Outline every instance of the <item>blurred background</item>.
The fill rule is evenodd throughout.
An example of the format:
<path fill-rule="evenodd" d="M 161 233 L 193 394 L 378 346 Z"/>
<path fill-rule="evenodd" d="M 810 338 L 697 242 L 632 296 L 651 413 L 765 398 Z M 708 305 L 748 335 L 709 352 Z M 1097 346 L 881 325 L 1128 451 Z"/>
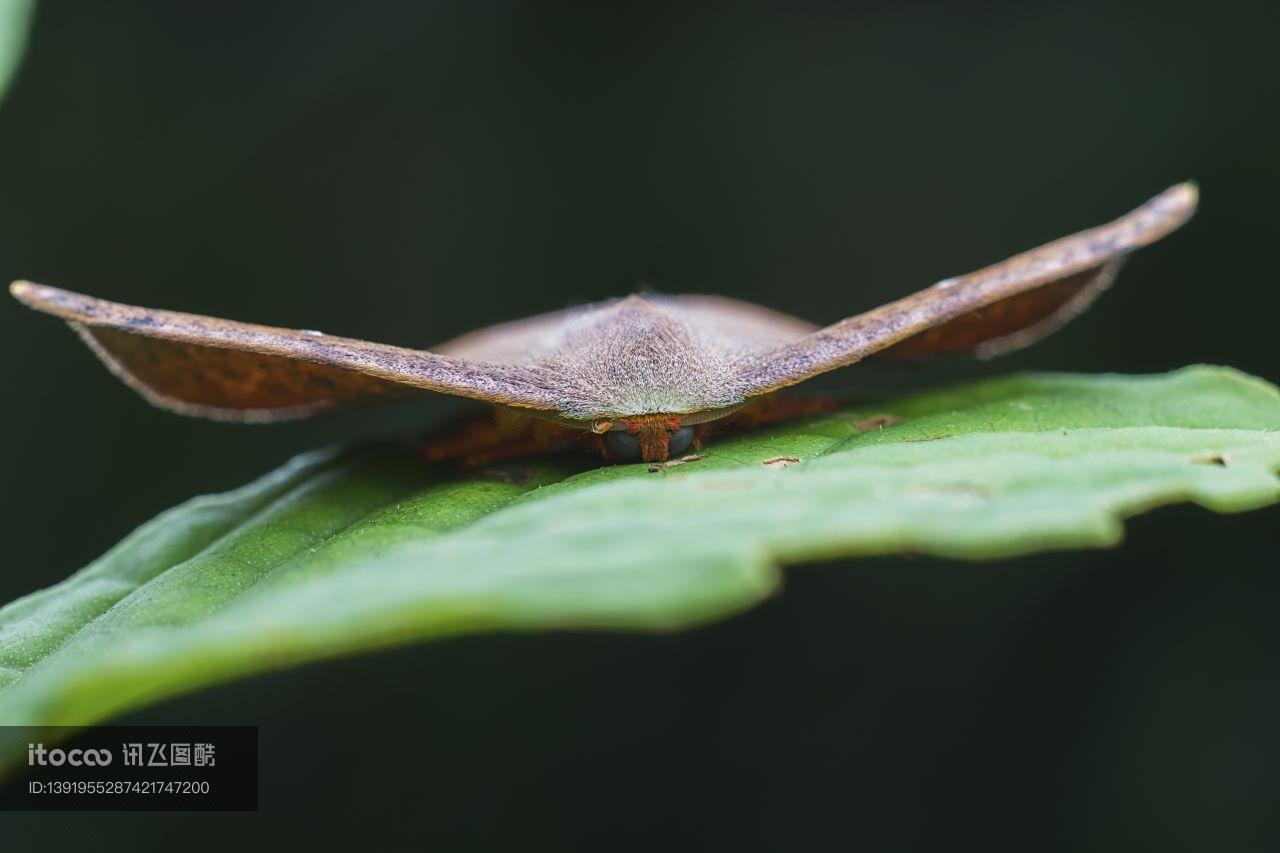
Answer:
<path fill-rule="evenodd" d="M 1092 311 L 1043 344 L 998 362 L 902 371 L 854 367 L 825 379 L 826 388 L 856 397 L 1020 369 L 1155 372 L 1197 362 L 1229 364 L 1277 381 L 1275 235 L 1280 174 L 1275 4 L 1173 2 L 688 4 L 223 2 L 154 2 L 41 4 L 24 64 L 0 112 L 0 272 L 127 302 L 423 347 L 485 324 L 637 290 L 726 293 L 826 323 L 1119 214 L 1182 178 L 1201 181 L 1203 208 L 1190 227 L 1130 260 L 1116 287 Z M 19 848 L 186 849 L 366 842 L 447 850 L 802 849 L 1276 850 L 1280 843 L 1280 601 L 1275 510 L 1224 518 L 1184 506 L 1135 520 L 1123 548 L 976 565 L 896 557 L 799 568 L 773 602 L 724 624 L 672 636 L 578 634 L 472 637 L 270 675 L 155 706 L 129 722 L 252 723 L 262 726 L 260 814 L 6 814 L 2 823 Z M 457 407 L 443 399 L 301 424 L 245 428 L 177 418 L 150 408 L 107 374 L 63 326 L 10 302 L 0 305 L 6 545 L 0 602 L 60 580 L 157 512 L 197 493 L 233 488 L 303 450 L 346 438 L 414 432 Z"/>

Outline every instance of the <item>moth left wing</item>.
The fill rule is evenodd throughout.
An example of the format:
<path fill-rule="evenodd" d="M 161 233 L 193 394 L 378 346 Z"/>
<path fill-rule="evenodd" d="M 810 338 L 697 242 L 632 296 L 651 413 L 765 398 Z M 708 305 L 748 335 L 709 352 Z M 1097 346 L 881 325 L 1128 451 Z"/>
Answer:
<path fill-rule="evenodd" d="M 1123 262 L 1123 258 L 1116 258 L 1100 265 L 998 301 L 977 310 L 968 312 L 870 355 L 875 360 L 910 362 L 938 356 L 969 355 L 987 359 L 1028 346 L 1056 330 L 1087 309 L 1098 296 L 1111 285 Z"/>
<path fill-rule="evenodd" d="M 522 366 L 492 364 L 308 331 L 269 327 L 198 315 L 134 307 L 28 282 L 15 282 L 10 292 L 27 306 L 63 318 L 118 377 L 155 405 L 182 414 L 225 420 L 263 422 L 302 418 L 327 410 L 437 392 L 522 408 L 555 411 L 556 397 L 538 372 Z"/>
<path fill-rule="evenodd" d="M 1173 186 L 1130 213 L 1110 223 L 1050 243 L 976 272 L 942 281 L 918 293 L 833 324 L 749 360 L 744 369 L 742 396 L 751 397 L 782 388 L 873 355 L 906 360 L 937 354 L 970 353 L 987 358 L 1034 342 L 1077 315 L 1110 283 L 1126 254 L 1160 239 L 1184 224 L 1194 212 L 1198 197 L 1195 185 L 1189 182 Z"/>

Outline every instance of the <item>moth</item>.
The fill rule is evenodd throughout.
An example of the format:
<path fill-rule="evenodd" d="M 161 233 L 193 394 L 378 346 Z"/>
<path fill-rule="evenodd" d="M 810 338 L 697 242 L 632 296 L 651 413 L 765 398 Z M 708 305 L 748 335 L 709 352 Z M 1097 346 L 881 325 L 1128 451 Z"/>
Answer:
<path fill-rule="evenodd" d="M 612 462 L 662 462 L 696 448 L 724 425 L 768 423 L 813 410 L 812 404 L 789 402 L 773 392 L 864 359 L 909 360 L 938 355 L 972 354 L 984 359 L 1026 346 L 1050 333 L 1084 310 L 1110 284 L 1127 253 L 1162 238 L 1188 221 L 1197 206 L 1197 188 L 1190 182 L 1174 186 L 1109 224 L 1074 234 L 969 274 L 940 281 L 922 291 L 824 327 L 760 306 L 723 297 L 635 295 L 491 326 L 426 350 L 125 305 L 19 280 L 10 289 L 27 306 L 66 320 L 112 372 L 154 405 L 185 415 L 244 422 L 269 422 L 309 417 L 330 410 L 438 392 L 483 401 L 494 407 L 470 428 L 423 447 L 427 459 L 453 458 L 476 464 L 573 445 L 595 449 Z"/>

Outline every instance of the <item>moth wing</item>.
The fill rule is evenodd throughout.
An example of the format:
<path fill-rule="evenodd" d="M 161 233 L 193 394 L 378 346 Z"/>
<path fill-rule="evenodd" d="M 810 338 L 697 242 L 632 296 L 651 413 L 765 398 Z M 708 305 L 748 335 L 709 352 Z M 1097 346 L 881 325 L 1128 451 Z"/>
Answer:
<path fill-rule="evenodd" d="M 138 308 L 25 281 L 12 284 L 11 293 L 29 307 L 64 319 L 115 374 L 153 404 L 177 413 L 225 420 L 262 422 L 303 418 L 327 410 L 437 392 L 529 409 L 555 410 L 555 393 L 539 372 L 522 366 L 482 364 L 459 358 L 306 331 L 270 327 L 184 313 Z"/>
<path fill-rule="evenodd" d="M 744 396 L 754 396 L 776 390 L 876 354 L 887 358 L 911 359 L 940 354 L 973 353 L 986 358 L 1024 346 L 1051 332 L 1085 309 L 1110 283 L 1126 254 L 1161 239 L 1185 223 L 1194 212 L 1199 198 L 1194 183 L 1173 186 L 1135 210 L 1110 223 L 1063 238 L 975 272 L 942 281 L 915 294 L 826 327 L 750 360 L 743 368 Z"/>
<path fill-rule="evenodd" d="M 972 355 L 982 359 L 992 358 L 1030 345 L 1052 333 L 1086 310 L 1099 295 L 1110 286 L 1123 262 L 1121 257 L 1085 271 L 1056 280 L 967 313 L 894 344 L 871 355 L 875 360 L 911 362 L 934 357 L 958 355 Z"/>
<path fill-rule="evenodd" d="M 752 303 L 719 296 L 648 294 L 629 298 L 672 310 L 671 315 L 697 328 L 701 334 L 728 351 L 760 351 L 797 340 L 819 328 L 814 324 Z M 529 363 L 563 345 L 565 337 L 578 324 L 587 325 L 596 317 L 628 299 L 617 299 L 547 313 L 478 330 L 434 347 L 431 351 L 452 356 L 502 363 Z"/>
<path fill-rule="evenodd" d="M 527 364 L 537 359 L 539 355 L 554 346 L 569 325 L 597 306 L 582 306 L 542 314 L 513 321 L 496 324 L 463 335 L 432 347 L 430 351 L 451 357 L 506 364 Z"/>
<path fill-rule="evenodd" d="M 674 306 L 680 314 L 729 351 L 764 351 L 780 345 L 798 340 L 818 329 L 817 325 L 790 315 L 752 303 L 719 296 L 701 295 L 683 295 L 657 298 Z"/>

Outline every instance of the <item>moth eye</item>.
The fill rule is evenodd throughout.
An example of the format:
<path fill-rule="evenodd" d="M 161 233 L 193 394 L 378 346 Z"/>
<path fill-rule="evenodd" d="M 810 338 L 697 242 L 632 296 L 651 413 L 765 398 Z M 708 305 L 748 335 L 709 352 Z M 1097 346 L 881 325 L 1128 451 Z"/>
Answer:
<path fill-rule="evenodd" d="M 694 435 L 694 428 L 685 426 L 671 433 L 668 439 L 668 453 L 673 456 L 680 454 L 689 449 L 693 441 Z"/>
<path fill-rule="evenodd" d="M 639 461 L 641 457 L 641 447 L 639 441 L 632 435 L 624 431 L 612 431 L 606 434 L 606 444 L 611 456 L 614 461 L 625 462 Z"/>

